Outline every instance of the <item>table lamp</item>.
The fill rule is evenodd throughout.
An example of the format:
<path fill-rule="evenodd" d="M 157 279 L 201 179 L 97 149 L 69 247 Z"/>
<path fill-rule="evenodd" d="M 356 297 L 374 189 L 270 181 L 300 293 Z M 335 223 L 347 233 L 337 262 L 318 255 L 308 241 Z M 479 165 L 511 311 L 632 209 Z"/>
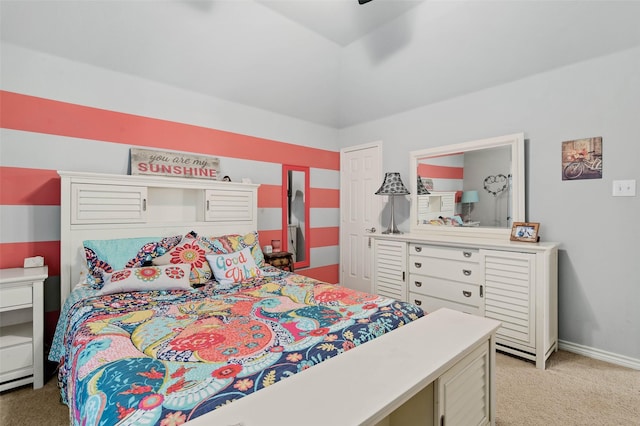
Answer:
<path fill-rule="evenodd" d="M 384 234 L 402 234 L 396 227 L 394 215 L 394 197 L 398 195 L 408 195 L 410 193 L 404 185 L 401 179 L 399 172 L 387 172 L 385 175 L 384 180 L 380 188 L 374 193 L 377 195 L 386 195 L 390 196 L 391 202 L 391 216 L 389 225 L 387 230 L 381 233 Z"/>
<path fill-rule="evenodd" d="M 478 191 L 474 190 L 469 190 L 471 191 L 465 191 L 462 193 L 461 202 L 462 203 L 467 205 L 468 212 L 466 224 L 471 222 L 471 204 L 479 201 Z"/>
<path fill-rule="evenodd" d="M 430 194 L 430 193 L 423 183 L 422 179 L 418 174 L 417 179 L 417 195 L 423 195 Z"/>

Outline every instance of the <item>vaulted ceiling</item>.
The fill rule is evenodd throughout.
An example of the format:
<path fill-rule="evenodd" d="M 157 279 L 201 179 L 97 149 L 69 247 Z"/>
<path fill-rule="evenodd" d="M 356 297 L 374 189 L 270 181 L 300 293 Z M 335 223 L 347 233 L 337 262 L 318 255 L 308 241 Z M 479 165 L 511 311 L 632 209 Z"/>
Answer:
<path fill-rule="evenodd" d="M 640 46 L 640 1 L 493 1 L 375 0 L 360 6 L 356 0 L 190 0 L 166 1 L 61 0 L 1 0 L 0 4 L 1 34 L 3 42 L 200 93 L 332 127 L 343 128 L 604 55 Z"/>

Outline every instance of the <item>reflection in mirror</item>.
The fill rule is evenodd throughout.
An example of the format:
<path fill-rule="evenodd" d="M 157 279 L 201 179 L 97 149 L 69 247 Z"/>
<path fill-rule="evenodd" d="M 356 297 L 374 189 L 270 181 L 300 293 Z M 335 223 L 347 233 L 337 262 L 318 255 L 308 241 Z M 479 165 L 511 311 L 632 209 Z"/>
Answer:
<path fill-rule="evenodd" d="M 414 193 L 418 194 L 413 199 L 411 213 L 411 223 L 412 231 L 429 231 L 447 229 L 443 232 L 452 232 L 450 228 L 458 228 L 455 232 L 470 234 L 482 232 L 504 234 L 504 230 L 509 231 L 513 221 L 524 221 L 524 136 L 520 134 L 512 135 L 411 152 L 411 171 L 416 174 Z M 420 191 L 420 183 L 425 189 Z M 459 228 L 477 228 L 472 230 Z"/>
<path fill-rule="evenodd" d="M 419 196 L 419 205 L 428 205 L 430 200 L 440 201 L 444 198 L 447 208 L 438 215 L 429 214 L 419 207 L 418 216 L 426 223 L 441 216 L 445 217 L 460 216 L 462 226 L 479 226 L 510 227 L 510 211 L 509 202 L 511 170 L 511 148 L 506 146 L 425 158 L 419 159 L 417 173 L 426 188 L 432 192 L 431 196 Z M 435 200 L 436 196 L 441 196 L 440 200 Z"/>
<path fill-rule="evenodd" d="M 283 165 L 282 186 L 282 229 L 283 233 L 282 242 L 282 250 L 287 251 L 293 254 L 294 264 L 294 268 L 306 267 L 310 265 L 309 224 L 309 168 L 300 166 Z"/>

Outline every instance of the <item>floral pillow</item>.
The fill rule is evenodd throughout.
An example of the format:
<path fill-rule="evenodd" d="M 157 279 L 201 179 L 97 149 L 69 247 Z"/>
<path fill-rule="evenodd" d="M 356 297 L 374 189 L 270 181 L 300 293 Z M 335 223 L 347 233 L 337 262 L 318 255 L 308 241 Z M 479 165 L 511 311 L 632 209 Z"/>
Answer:
<path fill-rule="evenodd" d="M 201 237 L 202 240 L 207 243 L 212 251 L 217 254 L 228 254 L 240 251 L 246 247 L 250 248 L 251 255 L 258 267 L 264 266 L 264 255 L 259 244 L 258 233 L 259 232 L 255 231 L 244 235 L 232 234 L 216 237 Z"/>
<path fill-rule="evenodd" d="M 253 278 L 260 277 L 262 272 L 252 257 L 250 248 L 246 247 L 240 251 L 228 254 L 207 254 L 206 258 L 212 270 L 216 280 L 221 284 L 230 284 L 243 282 Z"/>
<path fill-rule="evenodd" d="M 186 264 L 171 264 L 160 266 L 148 266 L 136 268 L 128 268 L 105 274 L 103 287 L 98 294 L 103 295 L 124 292 L 162 290 L 192 290 L 189 279 L 190 265 Z"/>
<path fill-rule="evenodd" d="M 181 241 L 182 236 L 178 235 L 164 238 L 158 237 L 130 238 L 99 240 L 87 240 L 83 242 L 88 271 L 87 282 L 93 289 L 98 289 L 103 285 L 103 274 L 126 268 L 139 267 L 146 262 L 165 254 Z"/>
<path fill-rule="evenodd" d="M 190 265 L 190 281 L 192 285 L 198 285 L 203 284 L 210 280 L 213 275 L 205 256 L 212 252 L 208 244 L 204 243 L 193 231 L 184 237 L 181 242 L 164 255 L 153 260 L 153 265 L 180 264 L 185 263 Z"/>

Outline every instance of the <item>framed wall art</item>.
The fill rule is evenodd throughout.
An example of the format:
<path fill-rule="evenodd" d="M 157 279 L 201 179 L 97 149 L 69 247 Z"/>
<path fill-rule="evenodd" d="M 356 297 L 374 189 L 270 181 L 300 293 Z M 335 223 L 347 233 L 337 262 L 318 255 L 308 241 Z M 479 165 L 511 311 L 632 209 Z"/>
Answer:
<path fill-rule="evenodd" d="M 601 179 L 603 166 L 602 155 L 602 137 L 594 137 L 590 138 L 580 139 L 562 142 L 562 180 L 593 179 Z"/>
<path fill-rule="evenodd" d="M 130 148 L 130 175 L 150 175 L 217 180 L 219 172 L 219 158 L 215 157 L 172 151 L 165 151 L 135 148 Z"/>

